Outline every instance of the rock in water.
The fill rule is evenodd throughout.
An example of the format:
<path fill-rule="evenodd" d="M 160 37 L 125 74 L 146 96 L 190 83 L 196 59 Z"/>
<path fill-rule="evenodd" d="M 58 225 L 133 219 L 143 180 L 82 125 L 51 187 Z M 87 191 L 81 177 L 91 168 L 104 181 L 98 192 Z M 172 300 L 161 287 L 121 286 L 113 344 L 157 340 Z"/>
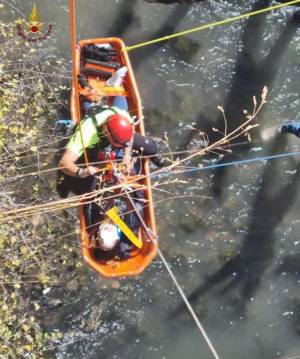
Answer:
<path fill-rule="evenodd" d="M 200 47 L 200 46 L 196 41 L 184 36 L 181 36 L 174 41 L 174 49 L 185 61 L 189 62 L 191 61 L 193 56 L 197 53 Z"/>

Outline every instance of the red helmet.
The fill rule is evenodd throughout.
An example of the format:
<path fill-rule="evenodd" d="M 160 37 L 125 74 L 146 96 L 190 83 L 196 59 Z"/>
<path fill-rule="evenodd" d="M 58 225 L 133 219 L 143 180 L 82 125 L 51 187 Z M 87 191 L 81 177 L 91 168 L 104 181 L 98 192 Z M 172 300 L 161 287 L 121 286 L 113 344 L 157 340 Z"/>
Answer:
<path fill-rule="evenodd" d="M 110 143 L 114 146 L 119 147 L 124 145 L 129 141 L 131 140 L 133 133 L 133 129 L 132 125 L 129 120 L 125 117 L 121 115 L 117 114 L 113 114 L 115 115 L 110 116 L 107 123 L 104 124 L 104 128 L 105 128 L 108 134 L 108 138 Z"/>

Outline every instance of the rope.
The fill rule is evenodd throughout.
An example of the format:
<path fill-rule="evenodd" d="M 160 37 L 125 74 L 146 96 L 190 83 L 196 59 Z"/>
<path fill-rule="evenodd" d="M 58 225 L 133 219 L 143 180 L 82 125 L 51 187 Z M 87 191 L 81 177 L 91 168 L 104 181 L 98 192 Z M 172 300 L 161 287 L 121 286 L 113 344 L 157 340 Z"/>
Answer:
<path fill-rule="evenodd" d="M 204 328 L 201 323 L 192 307 L 189 302 L 185 294 L 179 284 L 176 278 L 168 264 L 159 248 L 158 247 L 158 252 L 160 257 L 175 285 L 182 298 L 188 309 L 197 326 L 205 340 L 215 359 L 219 359 L 220 358 L 217 353 L 213 345 L 205 331 Z"/>
<path fill-rule="evenodd" d="M 257 161 L 263 161 L 274 160 L 272 159 L 287 157 L 300 155 L 300 151 L 295 151 L 297 152 L 292 152 L 274 155 L 261 157 L 237 161 L 233 161 L 224 163 L 216 164 L 203 167 L 197 167 L 175 172 L 162 172 L 158 174 L 154 174 L 151 178 L 160 177 L 165 177 L 174 174 L 185 173 L 203 171 L 201 170 L 213 169 L 221 167 L 225 167 L 233 165 L 237 165 L 256 162 Z"/>
<path fill-rule="evenodd" d="M 164 36 L 159 38 L 144 42 L 134 45 L 125 47 L 125 50 L 130 51 L 138 48 L 143 47 L 164 41 L 184 35 L 186 35 L 197 31 L 201 31 L 206 29 L 215 27 L 223 25 L 239 20 L 264 13 L 298 3 L 300 2 L 300 0 L 295 0 L 285 3 L 276 5 L 268 7 L 258 10 L 250 12 L 230 18 L 202 25 L 198 27 L 180 32 L 170 35 Z"/>
<path fill-rule="evenodd" d="M 79 96 L 77 83 L 76 64 L 76 29 L 75 6 L 75 0 L 69 0 L 70 24 L 71 39 L 72 61 L 72 87 L 74 88 L 75 94 L 74 98 L 75 104 L 75 111 L 74 118 L 72 118 L 73 122 L 76 123 L 78 118 L 78 124 L 80 135 L 81 140 L 83 148 L 84 157 L 86 166 L 88 166 L 88 158 L 86 150 L 84 144 L 81 123 L 80 109 L 79 100 Z"/>
<path fill-rule="evenodd" d="M 168 272 L 176 287 L 192 317 L 205 340 L 215 359 L 220 359 L 213 345 L 205 331 L 203 327 L 194 310 L 188 300 L 184 292 L 178 282 L 175 276 L 165 258 L 162 252 L 157 248 L 159 256 Z M 140 214 L 128 192 L 124 185 L 124 190 L 140 221 L 151 241 L 153 241 L 153 234 L 147 226 L 144 220 Z"/>

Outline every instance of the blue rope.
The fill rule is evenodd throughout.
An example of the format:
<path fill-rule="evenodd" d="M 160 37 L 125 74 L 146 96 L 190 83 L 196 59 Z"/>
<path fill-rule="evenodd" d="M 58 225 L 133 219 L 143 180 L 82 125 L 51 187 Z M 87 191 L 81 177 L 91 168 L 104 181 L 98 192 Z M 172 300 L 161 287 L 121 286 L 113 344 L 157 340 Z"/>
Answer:
<path fill-rule="evenodd" d="M 237 165 L 251 163 L 259 161 L 265 161 L 280 158 L 292 156 L 300 155 L 300 151 L 296 151 L 298 152 L 292 152 L 275 155 L 269 156 L 260 157 L 243 160 L 237 161 L 228 162 L 224 163 L 211 165 L 203 167 L 196 167 L 188 169 L 182 171 L 172 172 L 163 172 L 158 174 L 154 174 L 150 177 L 152 178 L 159 177 L 166 177 L 173 174 L 184 173 L 195 172 L 205 170 L 212 169 L 234 165 Z"/>

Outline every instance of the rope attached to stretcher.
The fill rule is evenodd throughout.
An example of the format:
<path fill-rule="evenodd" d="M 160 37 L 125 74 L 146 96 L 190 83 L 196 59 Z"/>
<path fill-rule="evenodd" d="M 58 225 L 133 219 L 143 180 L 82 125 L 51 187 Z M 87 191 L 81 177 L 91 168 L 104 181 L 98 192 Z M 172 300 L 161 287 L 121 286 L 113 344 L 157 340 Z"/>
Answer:
<path fill-rule="evenodd" d="M 76 63 L 76 28 L 75 7 L 75 0 L 69 0 L 70 25 L 71 39 L 72 61 L 72 89 L 75 93 L 73 100 L 75 104 L 75 113 L 73 114 L 74 118 L 71 118 L 75 124 L 78 120 L 78 126 L 83 149 L 83 152 L 86 166 L 88 166 L 88 158 L 86 150 L 84 144 L 81 123 L 80 107 L 79 100 L 79 94 L 77 82 Z"/>
<path fill-rule="evenodd" d="M 205 330 L 195 312 L 188 300 L 183 290 L 179 284 L 175 276 L 165 258 L 162 252 L 157 247 L 159 256 L 168 272 L 176 287 L 183 300 L 193 319 L 198 328 L 205 340 L 207 344 L 215 359 L 220 359 L 213 345 L 205 331 Z M 134 202 L 130 196 L 125 186 L 124 185 L 124 190 L 131 204 L 143 227 L 149 238 L 153 243 L 153 239 L 154 235 L 147 226 L 144 220 L 136 207 Z"/>
<path fill-rule="evenodd" d="M 272 160 L 279 158 L 292 157 L 300 156 L 300 151 L 296 151 L 294 152 L 282 153 L 274 155 L 258 157 L 242 160 L 233 161 L 229 162 L 221 163 L 214 164 L 202 167 L 195 167 L 182 170 L 163 172 L 156 174 L 150 175 L 151 178 L 160 177 L 167 177 L 171 175 L 176 175 L 182 173 L 186 173 L 197 172 L 205 170 L 213 169 L 230 166 L 237 165 L 247 164 L 262 161 L 260 162 L 264 162 Z"/>
<path fill-rule="evenodd" d="M 142 47 L 165 41 L 195 32 L 215 27 L 227 24 L 236 21 L 249 17 L 254 16 L 282 8 L 291 5 L 293 5 L 300 2 L 300 0 L 295 0 L 284 3 L 268 7 L 258 10 L 239 15 L 234 17 L 225 19 L 215 22 L 208 23 L 192 29 L 187 30 L 170 35 L 164 36 L 159 38 L 144 42 L 134 45 L 125 47 L 125 50 L 128 51 Z"/>

